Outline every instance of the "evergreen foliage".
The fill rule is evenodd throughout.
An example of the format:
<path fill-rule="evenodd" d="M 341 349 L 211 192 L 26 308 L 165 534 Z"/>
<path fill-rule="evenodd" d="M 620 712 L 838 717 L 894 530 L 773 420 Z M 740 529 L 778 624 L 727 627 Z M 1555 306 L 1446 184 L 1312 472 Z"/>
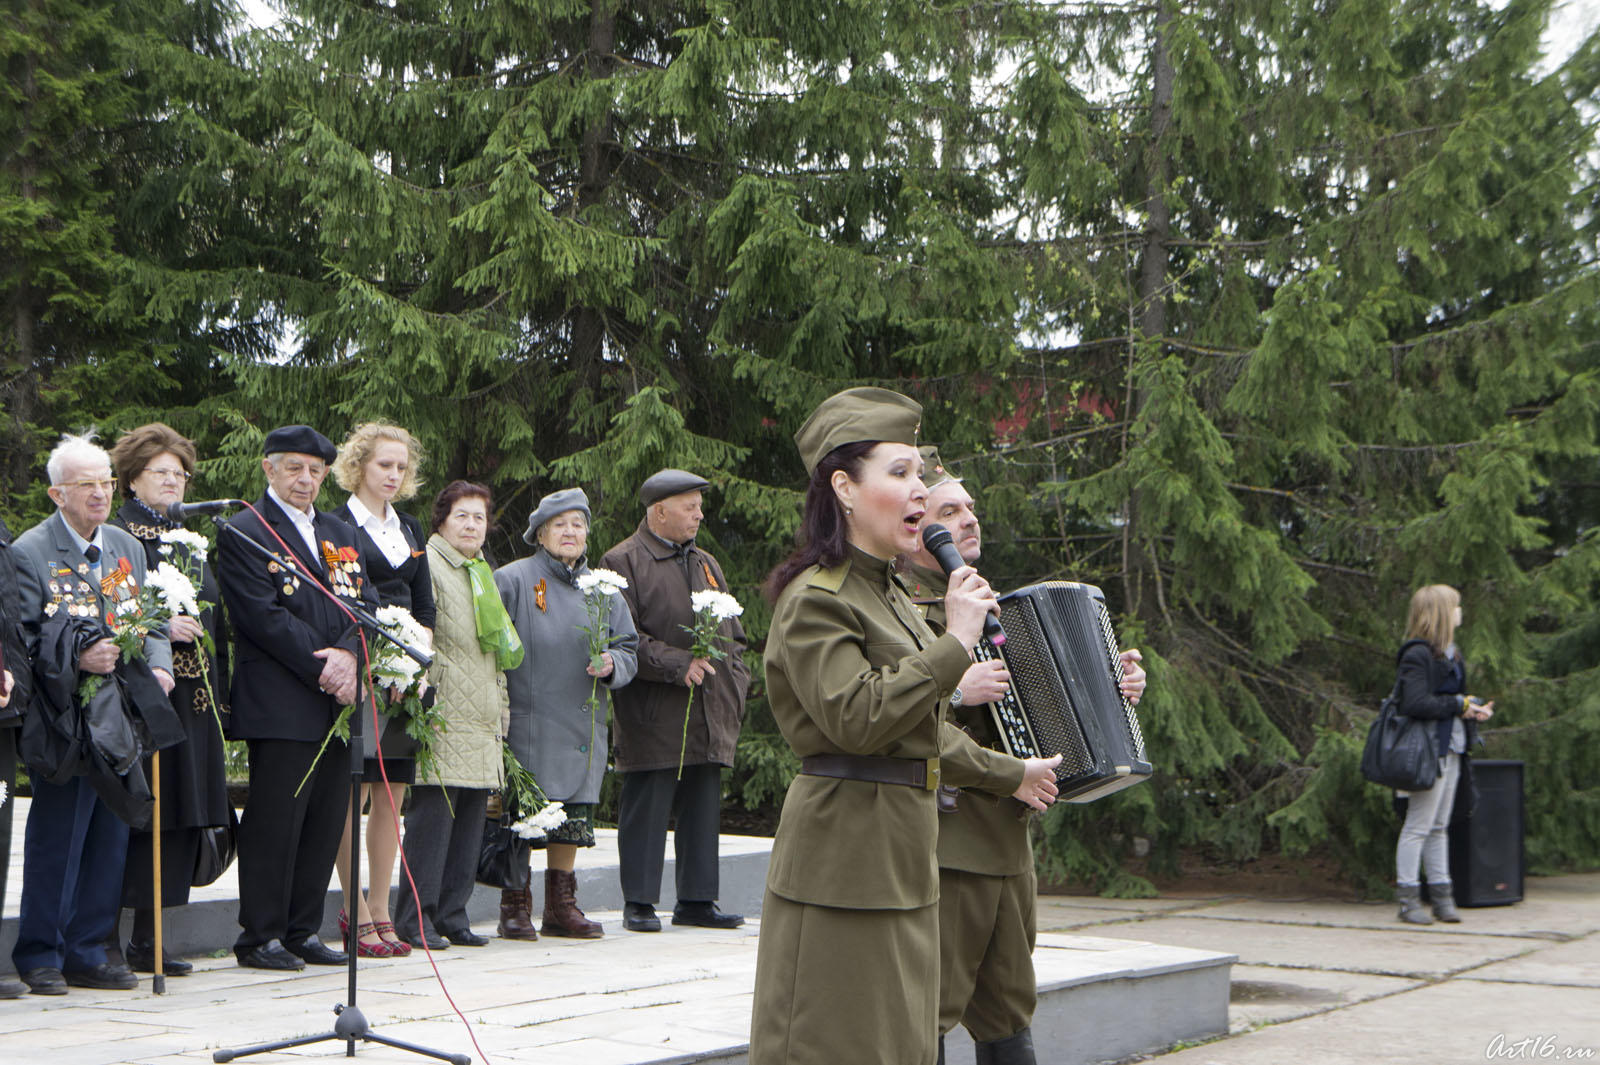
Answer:
<path fill-rule="evenodd" d="M 1472 690 L 1498 700 L 1487 754 L 1529 760 L 1529 857 L 1539 870 L 1600 863 L 1600 624 L 1596 624 L 1596 112 L 1600 40 L 1547 70 L 1539 51 L 1550 0 L 1245 0 L 1228 3 L 934 5 L 918 0 L 708 1 L 283 0 L 279 25 L 245 32 L 228 0 L 26 0 L 0 27 L 5 65 L 0 210 L 6 516 L 20 529 L 43 515 L 42 455 L 56 433 L 94 422 L 108 435 L 158 416 L 199 440 L 204 463 L 194 496 L 256 493 L 260 438 L 272 425 L 305 420 L 337 440 L 357 421 L 388 417 L 424 441 L 428 488 L 465 476 L 495 488 L 495 561 L 520 555 L 525 514 L 544 491 L 581 483 L 595 504 L 594 555 L 633 530 L 638 482 L 663 464 L 694 468 L 713 480 L 703 541 L 723 560 L 758 652 L 767 627 L 758 582 L 791 542 L 803 480 L 789 437 L 819 399 L 849 384 L 887 384 L 925 403 L 924 433 L 969 480 L 987 525 L 984 571 L 1000 589 L 1057 577 L 1099 583 L 1116 605 L 1123 642 L 1143 648 L 1152 683 L 1140 715 L 1159 774 L 1153 783 L 1045 818 L 1043 863 L 1117 894 L 1151 889 L 1129 866 L 1134 839 L 1150 841 L 1153 872 L 1171 873 L 1185 851 L 1240 862 L 1272 849 L 1332 853 L 1359 882 L 1384 881 L 1395 829 L 1387 800 L 1355 773 L 1361 736 L 1389 682 L 1409 591 L 1438 580 L 1462 589 Z M 795 768 L 764 707 L 759 671 L 732 791 L 748 803 L 772 801 Z"/>

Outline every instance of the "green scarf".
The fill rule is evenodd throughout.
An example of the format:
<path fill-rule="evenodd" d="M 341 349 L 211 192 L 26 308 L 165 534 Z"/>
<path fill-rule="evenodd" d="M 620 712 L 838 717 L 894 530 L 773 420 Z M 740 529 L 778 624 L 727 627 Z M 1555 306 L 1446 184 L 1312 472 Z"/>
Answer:
<path fill-rule="evenodd" d="M 463 561 L 471 585 L 476 626 L 480 649 L 495 654 L 497 669 L 508 670 L 516 668 L 523 661 L 524 649 L 501 599 L 494 581 L 491 567 L 482 558 L 473 558 Z"/>

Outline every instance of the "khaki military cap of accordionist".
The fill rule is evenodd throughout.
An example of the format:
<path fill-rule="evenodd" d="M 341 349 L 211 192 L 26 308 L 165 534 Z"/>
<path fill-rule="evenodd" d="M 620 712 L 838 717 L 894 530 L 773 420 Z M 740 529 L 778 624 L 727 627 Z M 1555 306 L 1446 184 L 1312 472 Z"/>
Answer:
<path fill-rule="evenodd" d="M 922 480 L 928 492 L 943 484 L 950 482 L 960 482 L 961 478 L 956 476 L 944 466 L 935 445 L 920 446 L 918 450 L 924 465 Z"/>

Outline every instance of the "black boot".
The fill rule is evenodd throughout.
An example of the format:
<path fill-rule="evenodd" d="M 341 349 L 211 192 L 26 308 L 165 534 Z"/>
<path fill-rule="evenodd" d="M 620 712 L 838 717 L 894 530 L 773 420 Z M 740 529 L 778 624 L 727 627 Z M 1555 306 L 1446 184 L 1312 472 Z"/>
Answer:
<path fill-rule="evenodd" d="M 974 1043 L 975 1065 L 1037 1065 L 1030 1028 L 1025 1028 L 1018 1032 L 999 1040 Z"/>

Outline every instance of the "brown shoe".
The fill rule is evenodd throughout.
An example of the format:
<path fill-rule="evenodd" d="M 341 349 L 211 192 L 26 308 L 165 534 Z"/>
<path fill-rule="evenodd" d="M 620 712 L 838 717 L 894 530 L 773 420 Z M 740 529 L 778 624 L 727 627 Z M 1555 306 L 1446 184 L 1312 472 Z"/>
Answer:
<path fill-rule="evenodd" d="M 571 938 L 594 939 L 603 937 L 603 926 L 587 918 L 576 902 L 576 877 L 574 872 L 546 869 L 545 900 L 542 928 L 543 935 Z"/>
<path fill-rule="evenodd" d="M 501 938 L 516 940 L 533 941 L 538 940 L 538 932 L 531 919 L 531 893 L 528 888 L 503 890 L 500 903 L 500 916 L 496 931 Z"/>

